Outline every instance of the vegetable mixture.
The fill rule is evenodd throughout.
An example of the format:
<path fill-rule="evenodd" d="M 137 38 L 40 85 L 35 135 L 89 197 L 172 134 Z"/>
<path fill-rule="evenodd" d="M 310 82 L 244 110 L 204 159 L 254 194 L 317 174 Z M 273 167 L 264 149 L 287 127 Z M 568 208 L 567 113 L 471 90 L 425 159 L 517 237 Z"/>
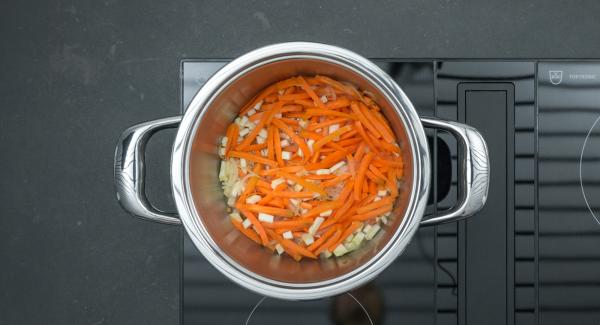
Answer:
<path fill-rule="evenodd" d="M 231 212 L 229 216 L 233 225 L 249 239 L 279 254 L 285 253 L 295 259 L 340 256 L 357 249 L 367 241 L 372 239 L 389 219 L 403 174 L 403 165 L 400 148 L 386 119 L 369 93 L 325 76 L 318 75 L 313 77 L 296 76 L 273 84 L 262 91 L 243 107 L 223 138 L 219 150 L 222 159 L 219 176 Z"/>

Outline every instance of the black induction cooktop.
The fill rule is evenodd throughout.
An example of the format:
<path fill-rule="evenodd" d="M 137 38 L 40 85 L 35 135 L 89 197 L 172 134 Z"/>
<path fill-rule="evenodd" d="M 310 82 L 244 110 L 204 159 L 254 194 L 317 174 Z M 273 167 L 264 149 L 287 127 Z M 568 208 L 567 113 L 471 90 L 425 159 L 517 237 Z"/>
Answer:
<path fill-rule="evenodd" d="M 566 323 L 600 325 L 600 61 L 413 61 L 375 60 L 404 90 L 421 116 L 433 116 L 467 123 L 479 129 L 488 143 L 491 165 L 491 182 L 487 206 L 479 213 L 466 221 L 420 229 L 403 255 L 370 284 L 346 294 L 322 300 L 302 302 L 283 301 L 261 297 L 230 282 L 206 261 L 187 237 L 183 237 L 182 282 L 182 324 L 561 324 Z M 457 144 L 451 136 L 440 131 L 427 130 L 434 161 L 431 198 L 426 213 L 434 214 L 452 207 L 456 202 L 456 167 Z M 228 60 L 186 60 L 181 63 L 182 111 L 210 76 Z"/>

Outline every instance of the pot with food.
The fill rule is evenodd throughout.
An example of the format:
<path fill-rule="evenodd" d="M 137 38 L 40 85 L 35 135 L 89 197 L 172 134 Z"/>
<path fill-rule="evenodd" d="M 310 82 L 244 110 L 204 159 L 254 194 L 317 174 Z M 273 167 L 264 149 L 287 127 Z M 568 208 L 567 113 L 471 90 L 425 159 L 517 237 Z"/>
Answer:
<path fill-rule="evenodd" d="M 261 294 L 284 299 L 314 299 L 342 293 L 371 280 L 401 254 L 418 227 L 454 221 L 473 215 L 484 205 L 488 191 L 489 163 L 485 141 L 476 130 L 463 124 L 430 118 L 419 118 L 410 101 L 392 79 L 370 61 L 346 49 L 317 43 L 295 42 L 267 46 L 243 55 L 218 71 L 195 96 L 184 115 L 140 124 L 127 129 L 119 140 L 115 157 L 115 179 L 118 199 L 125 210 L 138 217 L 163 223 L 182 224 L 196 246 L 212 265 L 237 284 Z M 459 198 L 457 206 L 441 215 L 423 217 L 430 184 L 430 155 L 423 126 L 448 131 L 456 137 L 459 145 Z M 164 128 L 178 128 L 171 156 L 171 182 L 178 213 L 165 213 L 153 207 L 144 195 L 144 148 L 151 135 Z"/>

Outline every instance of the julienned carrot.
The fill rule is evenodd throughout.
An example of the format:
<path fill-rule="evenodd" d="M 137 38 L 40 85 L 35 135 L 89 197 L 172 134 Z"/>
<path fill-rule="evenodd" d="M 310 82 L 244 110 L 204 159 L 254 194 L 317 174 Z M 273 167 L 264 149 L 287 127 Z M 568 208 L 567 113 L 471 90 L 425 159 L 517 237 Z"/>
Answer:
<path fill-rule="evenodd" d="M 275 166 L 277 166 L 277 162 L 274 161 L 260 156 L 255 155 L 245 152 L 234 151 L 230 151 L 229 154 L 231 157 L 240 158 L 244 158 L 244 159 L 256 162 L 274 167 Z"/>
<path fill-rule="evenodd" d="M 244 228 L 241 222 L 231 220 L 232 223 L 236 229 L 237 229 L 247 237 L 258 244 L 262 243 L 261 239 L 257 233 L 252 230 L 248 228 Z"/>
<path fill-rule="evenodd" d="M 368 152 L 362 160 L 358 170 L 355 182 L 354 189 L 354 199 L 359 200 L 361 196 L 362 189 L 364 177 L 365 177 L 366 171 L 373 156 L 373 152 Z"/>
<path fill-rule="evenodd" d="M 380 207 L 393 203 L 393 198 L 389 197 L 386 197 L 382 199 L 369 204 L 357 209 L 356 212 L 359 214 L 363 214 Z"/>
<path fill-rule="evenodd" d="M 400 148 L 388 123 L 376 102 L 350 84 L 340 82 L 324 76 L 306 77 L 299 76 L 284 80 L 265 88 L 243 107 L 238 120 L 227 128 L 227 141 L 223 143 L 224 157 L 237 164 L 239 179 L 225 187 L 233 190 L 227 194 L 235 209 L 245 217 L 252 227 L 232 219 L 233 225 L 247 237 L 273 251 L 284 252 L 296 260 L 306 257 L 314 258 L 326 250 L 331 252 L 362 224 L 380 222 L 374 218 L 390 211 L 399 194 L 398 181 L 402 179 L 404 165 Z M 312 244 L 304 245 L 306 232 L 314 235 Z M 377 200 L 383 189 L 390 191 Z M 232 175 L 232 171 L 220 174 Z"/>
<path fill-rule="evenodd" d="M 322 245 L 318 247 L 314 253 L 315 255 L 319 255 L 322 252 L 328 249 L 332 244 L 336 243 L 339 238 L 341 237 L 342 231 L 339 227 L 338 227 L 333 235 L 322 244 Z"/>
<path fill-rule="evenodd" d="M 363 214 L 358 214 L 351 217 L 350 220 L 355 221 L 364 221 L 369 219 L 374 218 L 392 210 L 393 206 L 393 204 L 388 204 L 386 205 L 381 207 L 370 211 Z"/>
<path fill-rule="evenodd" d="M 325 232 L 321 234 L 319 238 L 316 240 L 310 245 L 306 248 L 310 251 L 313 252 L 327 240 L 330 236 L 334 234 L 337 229 L 336 227 L 329 227 Z"/>
<path fill-rule="evenodd" d="M 330 251 L 334 249 L 356 230 L 363 225 L 362 224 L 361 222 L 353 221 L 344 231 L 341 235 L 337 242 L 333 243 L 330 247 Z"/>
<path fill-rule="evenodd" d="M 256 217 L 255 218 L 254 214 L 247 210 L 238 208 L 242 213 L 252 224 L 254 226 L 260 237 L 263 245 L 267 245 L 268 241 L 268 238 L 265 231 L 263 227 Z"/>

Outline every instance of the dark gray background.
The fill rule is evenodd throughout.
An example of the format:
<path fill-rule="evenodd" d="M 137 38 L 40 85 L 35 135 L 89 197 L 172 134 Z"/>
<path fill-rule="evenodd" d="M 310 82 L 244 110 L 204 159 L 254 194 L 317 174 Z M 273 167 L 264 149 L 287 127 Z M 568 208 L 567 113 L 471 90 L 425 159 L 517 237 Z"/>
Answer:
<path fill-rule="evenodd" d="M 600 58 L 600 1 L 527 2 L 433 1 L 242 1 L 51 1 L 0 1 L 0 109 L 0 324 L 178 324 L 179 315 L 179 265 L 180 231 L 177 227 L 152 224 L 131 218 L 122 211 L 113 197 L 112 164 L 115 142 L 121 130 L 138 122 L 179 113 L 179 61 L 184 58 L 230 58 L 264 44 L 294 40 L 309 40 L 337 44 L 372 58 Z M 167 195 L 169 146 L 173 133 L 163 133 L 149 147 L 150 196 L 160 207 L 173 208 Z"/>

